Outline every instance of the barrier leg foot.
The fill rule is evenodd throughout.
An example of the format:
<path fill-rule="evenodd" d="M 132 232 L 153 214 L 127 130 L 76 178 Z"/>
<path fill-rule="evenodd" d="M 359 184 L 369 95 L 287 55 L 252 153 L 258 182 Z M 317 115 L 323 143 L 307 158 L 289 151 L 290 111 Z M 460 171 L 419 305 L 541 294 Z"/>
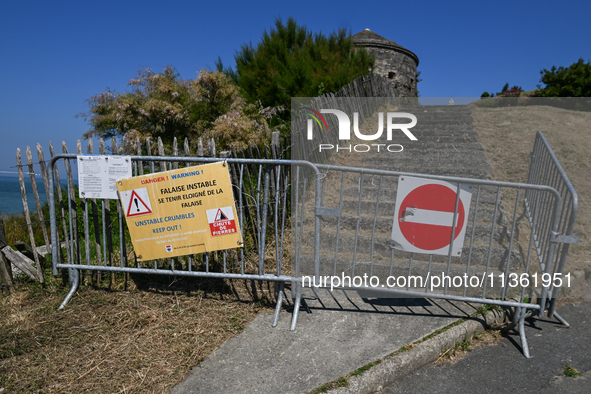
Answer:
<path fill-rule="evenodd" d="M 568 328 L 570 328 L 570 324 L 562 317 L 559 314 L 555 312 L 553 313 L 553 317 L 557 319 L 562 325 Z"/>
<path fill-rule="evenodd" d="M 78 289 L 79 284 L 80 280 L 80 275 L 78 270 L 74 269 L 69 269 L 69 277 L 71 285 L 71 288 L 64 300 L 58 308 L 58 310 L 60 310 L 64 308 L 70 301 L 73 296 Z"/>
<path fill-rule="evenodd" d="M 292 287 L 295 287 L 295 299 L 290 330 L 293 331 L 295 330 L 299 313 L 301 302 L 301 286 L 299 282 L 292 282 Z"/>
<path fill-rule="evenodd" d="M 526 315 L 525 310 L 525 308 L 519 308 L 520 312 L 519 314 L 520 314 L 518 326 L 518 330 L 520 337 L 521 344 L 524 356 L 527 358 L 530 358 L 529 348 L 528 346 L 527 339 L 525 333 L 524 323 Z"/>
<path fill-rule="evenodd" d="M 276 282 L 275 286 L 276 292 L 277 301 L 275 310 L 273 320 L 272 326 L 275 327 L 277 326 L 282 305 L 283 299 L 283 295 L 284 283 L 282 282 Z"/>

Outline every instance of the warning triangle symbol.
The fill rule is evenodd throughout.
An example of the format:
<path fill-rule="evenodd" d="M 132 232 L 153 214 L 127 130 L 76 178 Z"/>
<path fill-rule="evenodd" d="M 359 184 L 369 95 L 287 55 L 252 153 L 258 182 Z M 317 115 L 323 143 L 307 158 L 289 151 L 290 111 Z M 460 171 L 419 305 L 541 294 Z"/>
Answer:
<path fill-rule="evenodd" d="M 152 212 L 150 208 L 138 195 L 135 190 L 133 190 L 131 196 L 129 204 L 126 215 L 128 217 L 143 215 L 147 214 L 151 214 Z"/>
<path fill-rule="evenodd" d="M 218 209 L 218 212 L 216 214 L 215 221 L 217 221 L 228 220 L 228 219 L 221 209 Z"/>

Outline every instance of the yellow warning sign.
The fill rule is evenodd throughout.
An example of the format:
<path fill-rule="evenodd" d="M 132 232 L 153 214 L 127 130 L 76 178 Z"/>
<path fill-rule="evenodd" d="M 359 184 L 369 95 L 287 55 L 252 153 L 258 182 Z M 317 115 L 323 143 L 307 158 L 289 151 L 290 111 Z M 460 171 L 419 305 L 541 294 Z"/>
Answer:
<path fill-rule="evenodd" d="M 234 248 L 242 245 L 241 231 L 237 219 L 234 199 L 227 165 L 220 162 L 119 180 L 117 186 L 134 248 L 138 260 L 148 260 Z"/>

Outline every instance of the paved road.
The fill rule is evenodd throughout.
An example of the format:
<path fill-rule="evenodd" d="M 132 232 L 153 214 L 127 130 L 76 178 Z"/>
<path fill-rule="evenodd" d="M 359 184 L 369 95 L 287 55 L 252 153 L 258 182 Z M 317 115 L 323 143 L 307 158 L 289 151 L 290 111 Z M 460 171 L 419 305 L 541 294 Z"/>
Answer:
<path fill-rule="evenodd" d="M 564 328 L 556 321 L 548 319 L 533 319 L 526 323 L 526 331 L 532 358 L 526 359 L 521 355 L 518 335 L 512 334 L 504 338 L 495 345 L 474 349 L 463 359 L 454 364 L 433 364 L 404 378 L 384 390 L 381 394 L 410 393 L 457 393 L 468 392 L 499 393 L 503 392 L 520 393 L 540 392 L 591 393 L 591 286 L 587 283 L 584 290 L 573 299 L 563 300 L 557 311 L 571 324 L 571 328 Z M 555 379 L 562 374 L 566 364 L 585 374 L 584 378 L 569 378 Z"/>

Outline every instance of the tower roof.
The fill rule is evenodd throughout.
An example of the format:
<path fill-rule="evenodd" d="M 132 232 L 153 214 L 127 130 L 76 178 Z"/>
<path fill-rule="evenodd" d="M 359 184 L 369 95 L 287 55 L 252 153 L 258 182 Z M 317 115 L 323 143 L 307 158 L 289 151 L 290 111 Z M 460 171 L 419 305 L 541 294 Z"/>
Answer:
<path fill-rule="evenodd" d="M 419 62 L 417 55 L 411 51 L 401 46 L 395 42 L 387 39 L 377 34 L 369 29 L 366 29 L 350 37 L 355 45 L 363 47 L 373 47 L 384 48 L 393 50 L 404 53 L 413 58 L 418 66 Z"/>

